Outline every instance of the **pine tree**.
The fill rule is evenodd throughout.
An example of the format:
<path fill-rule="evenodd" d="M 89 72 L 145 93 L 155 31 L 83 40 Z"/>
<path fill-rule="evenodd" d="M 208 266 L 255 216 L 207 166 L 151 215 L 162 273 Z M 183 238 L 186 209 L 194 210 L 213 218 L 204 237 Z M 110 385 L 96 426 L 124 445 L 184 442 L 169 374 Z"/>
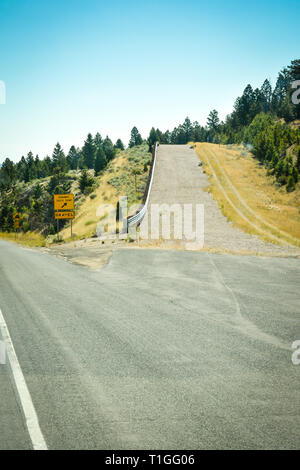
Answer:
<path fill-rule="evenodd" d="M 36 172 L 35 163 L 33 155 L 34 154 L 30 151 L 27 156 L 26 159 L 26 182 L 30 181 L 36 178 L 37 176 Z"/>
<path fill-rule="evenodd" d="M 131 148 L 135 146 L 141 145 L 143 141 L 141 136 L 137 128 L 135 127 L 134 126 L 131 132 L 131 137 L 129 143 L 129 147 Z"/>
<path fill-rule="evenodd" d="M 89 169 L 93 169 L 94 168 L 95 160 L 95 148 L 93 139 L 91 134 L 89 133 L 82 149 L 83 162 L 85 166 Z"/>
<path fill-rule="evenodd" d="M 262 98 L 262 111 L 266 113 L 270 111 L 271 102 L 272 96 L 272 87 L 269 80 L 267 79 L 266 79 L 263 84 L 260 90 L 260 91 Z"/>
<path fill-rule="evenodd" d="M 183 124 L 183 128 L 185 133 L 185 143 L 187 143 L 192 140 L 193 140 L 193 130 L 191 122 L 189 118 L 187 116 Z M 216 113 L 218 114 L 217 111 Z"/>
<path fill-rule="evenodd" d="M 81 192 L 85 194 L 89 192 L 90 192 L 92 186 L 94 182 L 93 178 L 90 176 L 89 175 L 87 170 L 85 169 L 83 169 L 79 180 L 79 185 Z"/>
<path fill-rule="evenodd" d="M 64 153 L 60 144 L 58 143 L 57 143 L 54 149 L 52 156 L 52 162 L 53 168 L 60 167 L 60 169 L 63 171 L 61 172 L 66 172 L 68 168 L 67 161 Z"/>
<path fill-rule="evenodd" d="M 148 139 L 148 143 L 150 152 L 153 146 L 158 140 L 157 132 L 153 126 L 150 131 L 150 133 Z"/>
<path fill-rule="evenodd" d="M 118 139 L 116 142 L 115 147 L 120 150 L 123 151 L 124 151 L 125 148 L 123 143 L 121 139 Z"/>
<path fill-rule="evenodd" d="M 107 135 L 103 142 L 103 149 L 106 156 L 107 162 L 111 161 L 115 156 L 116 154 L 116 149 L 113 145 L 113 144 L 111 140 Z"/>
<path fill-rule="evenodd" d="M 80 155 L 80 151 L 77 149 L 76 149 L 74 145 L 72 145 L 67 156 L 67 161 L 68 165 L 71 170 L 76 170 L 78 167 L 78 163 Z"/>
<path fill-rule="evenodd" d="M 219 121 L 218 112 L 215 110 L 214 110 L 210 112 L 207 119 L 207 125 L 209 130 L 211 130 L 215 131 L 218 129 Z"/>
<path fill-rule="evenodd" d="M 107 164 L 106 156 L 102 147 L 101 146 L 97 149 L 96 153 L 95 164 L 95 176 L 98 176 L 101 171 L 104 170 Z"/>
<path fill-rule="evenodd" d="M 170 144 L 171 142 L 171 134 L 169 130 L 167 130 L 163 135 L 163 143 L 166 144 Z"/>
<path fill-rule="evenodd" d="M 94 139 L 94 143 L 96 150 L 101 146 L 103 145 L 103 140 L 99 132 L 96 133 L 98 134 L 96 134 Z"/>
<path fill-rule="evenodd" d="M 5 190 L 10 189 L 13 184 L 15 181 L 17 176 L 15 164 L 10 159 L 6 158 L 0 169 L 0 179 L 1 185 Z"/>

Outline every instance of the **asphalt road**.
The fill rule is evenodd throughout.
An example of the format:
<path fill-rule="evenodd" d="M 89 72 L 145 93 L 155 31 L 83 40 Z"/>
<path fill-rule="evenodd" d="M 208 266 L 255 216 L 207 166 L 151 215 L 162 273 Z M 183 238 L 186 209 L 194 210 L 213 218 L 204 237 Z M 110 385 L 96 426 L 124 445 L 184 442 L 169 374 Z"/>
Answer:
<path fill-rule="evenodd" d="M 291 343 L 300 338 L 299 314 L 300 310 L 300 261 L 295 259 L 261 258 L 191 252 L 127 249 L 116 251 L 107 266 L 97 272 L 70 264 L 53 256 L 0 241 L 0 307 L 9 329 L 19 361 L 39 419 L 41 429 L 49 449 L 252 449 L 294 449 L 300 447 L 300 366 L 293 365 Z M 0 365 L 0 449 L 30 448 L 30 441 L 11 380 L 8 365 Z"/>

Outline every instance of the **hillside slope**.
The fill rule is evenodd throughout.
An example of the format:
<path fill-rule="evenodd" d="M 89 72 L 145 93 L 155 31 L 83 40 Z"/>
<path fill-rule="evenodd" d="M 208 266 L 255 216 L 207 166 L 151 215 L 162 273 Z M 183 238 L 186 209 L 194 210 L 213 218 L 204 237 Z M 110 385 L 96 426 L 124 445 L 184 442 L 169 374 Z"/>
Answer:
<path fill-rule="evenodd" d="M 116 207 L 120 196 L 128 196 L 128 205 L 137 204 L 142 202 L 143 197 L 147 182 L 151 159 L 147 144 L 144 144 L 121 152 L 116 158 L 111 161 L 106 169 L 101 176 L 97 178 L 97 187 L 93 193 L 88 196 L 76 211 L 76 216 L 73 222 L 73 239 L 79 239 L 91 237 L 95 235 L 97 225 L 101 219 L 101 216 L 97 216 L 97 211 L 100 206 L 111 205 Z M 70 232 L 70 224 L 68 224 L 61 233 L 64 241 L 71 241 Z"/>
<path fill-rule="evenodd" d="M 209 177 L 210 190 L 214 198 L 222 209 L 223 214 L 237 227 L 248 233 L 257 234 L 266 241 L 284 245 L 289 244 L 300 247 L 300 183 L 297 184 L 295 191 L 289 192 L 283 187 L 276 183 L 274 176 L 268 174 L 267 169 L 261 165 L 243 146 L 230 146 L 202 143 L 196 143 L 195 149 L 202 162 Z"/>
<path fill-rule="evenodd" d="M 27 183 L 17 181 L 12 189 L 2 192 L 0 200 L 0 237 L 32 246 L 42 246 L 57 242 L 56 225 L 54 218 L 53 197 L 56 189 L 51 187 L 58 182 L 59 194 L 69 192 L 75 194 L 75 218 L 73 222 L 73 240 L 86 238 L 94 236 L 100 218 L 96 216 L 97 210 L 100 205 L 109 204 L 116 207 L 119 196 L 127 196 L 129 205 L 141 203 L 147 183 L 151 159 L 151 154 L 148 150 L 148 145 L 144 144 L 119 152 L 100 175 L 94 178 L 94 170 L 88 170 L 88 178 L 91 178 L 92 184 L 83 191 L 80 187 L 81 170 L 72 170 L 66 173 L 61 173 L 57 176 L 33 180 Z M 70 222 L 60 221 L 60 238 L 66 241 L 71 241 Z M 16 237 L 13 228 L 13 215 L 16 211 L 21 214 L 20 231 Z"/>

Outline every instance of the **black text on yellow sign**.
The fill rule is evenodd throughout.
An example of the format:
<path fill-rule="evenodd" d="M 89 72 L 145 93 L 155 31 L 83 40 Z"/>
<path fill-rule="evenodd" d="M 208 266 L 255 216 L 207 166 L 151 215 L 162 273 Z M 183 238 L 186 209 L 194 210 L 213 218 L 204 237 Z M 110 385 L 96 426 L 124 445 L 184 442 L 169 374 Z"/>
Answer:
<path fill-rule="evenodd" d="M 69 211 L 74 211 L 74 195 L 72 194 L 63 194 L 59 195 L 54 195 L 54 210 L 56 211 L 60 211 L 64 210 Z"/>
<path fill-rule="evenodd" d="M 55 219 L 74 219 L 75 217 L 75 212 L 73 211 L 58 211 L 56 212 L 55 213 Z"/>

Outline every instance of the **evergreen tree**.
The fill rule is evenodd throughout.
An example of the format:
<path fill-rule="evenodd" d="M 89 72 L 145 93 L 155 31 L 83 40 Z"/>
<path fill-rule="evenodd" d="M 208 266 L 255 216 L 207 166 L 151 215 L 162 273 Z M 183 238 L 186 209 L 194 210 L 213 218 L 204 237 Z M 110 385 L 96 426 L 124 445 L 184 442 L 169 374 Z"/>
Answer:
<path fill-rule="evenodd" d="M 52 162 L 53 168 L 57 168 L 58 167 L 60 168 L 62 172 L 66 172 L 68 170 L 68 166 L 66 158 L 61 146 L 59 143 L 57 143 L 54 149 L 52 156 Z"/>
<path fill-rule="evenodd" d="M 43 192 L 43 187 L 38 183 L 34 188 L 34 197 L 35 199 L 39 199 L 42 196 Z"/>
<path fill-rule="evenodd" d="M 134 126 L 131 132 L 131 137 L 129 143 L 129 147 L 131 148 L 135 146 L 141 145 L 143 141 L 141 136 L 137 128 L 135 127 Z"/>
<path fill-rule="evenodd" d="M 187 143 L 192 140 L 193 140 L 193 128 L 190 120 L 187 116 L 183 124 L 183 129 L 185 133 L 185 143 Z"/>
<path fill-rule="evenodd" d="M 103 140 L 99 132 L 97 132 L 96 136 L 95 134 L 94 142 L 95 148 L 96 150 L 103 145 Z"/>
<path fill-rule="evenodd" d="M 125 149 L 124 145 L 121 139 L 119 139 L 116 141 L 115 148 L 116 148 L 122 151 L 126 150 Z"/>
<path fill-rule="evenodd" d="M 115 156 L 116 154 L 116 149 L 113 144 L 111 140 L 107 135 L 103 142 L 103 149 L 106 156 L 107 162 L 111 161 Z"/>
<path fill-rule="evenodd" d="M 98 176 L 100 172 L 104 170 L 107 164 L 106 156 L 102 147 L 101 146 L 97 149 L 96 153 L 95 164 L 95 176 Z"/>
<path fill-rule="evenodd" d="M 93 178 L 89 175 L 87 170 L 85 169 L 83 169 L 79 180 L 79 186 L 82 193 L 86 194 L 90 192 L 94 182 Z"/>
<path fill-rule="evenodd" d="M 85 166 L 89 169 L 93 169 L 94 168 L 95 160 L 95 148 L 93 139 L 91 134 L 89 133 L 82 149 L 83 162 Z"/>
<path fill-rule="evenodd" d="M 152 127 L 150 131 L 150 133 L 148 139 L 149 150 L 151 151 L 153 146 L 158 140 L 157 132 L 156 131 L 154 127 Z"/>
<path fill-rule="evenodd" d="M 34 154 L 30 151 L 27 156 L 26 159 L 26 177 L 25 181 L 28 182 L 36 178 L 37 176 L 36 172 L 35 163 L 33 155 Z"/>
<path fill-rule="evenodd" d="M 212 110 L 209 114 L 207 119 L 207 123 L 208 131 L 209 131 L 208 138 L 209 142 L 213 142 L 216 135 L 218 131 L 219 127 L 219 120 L 218 113 L 216 110 Z"/>
<path fill-rule="evenodd" d="M 260 90 L 262 101 L 261 106 L 262 104 L 262 108 L 261 110 L 266 113 L 270 111 L 272 96 L 272 87 L 269 80 L 267 79 L 266 79 L 263 84 Z"/>
<path fill-rule="evenodd" d="M 75 170 L 78 169 L 78 163 L 80 155 L 80 153 L 79 149 L 76 149 L 74 145 L 71 147 L 67 156 L 67 161 L 68 165 L 71 170 Z"/>
<path fill-rule="evenodd" d="M 7 190 L 8 188 L 9 190 L 16 180 L 16 178 L 17 174 L 15 165 L 10 159 L 6 158 L 0 169 L 0 183 L 3 189 Z"/>
<path fill-rule="evenodd" d="M 168 130 L 163 134 L 162 143 L 165 144 L 170 144 L 171 142 L 171 134 L 169 130 Z"/>

